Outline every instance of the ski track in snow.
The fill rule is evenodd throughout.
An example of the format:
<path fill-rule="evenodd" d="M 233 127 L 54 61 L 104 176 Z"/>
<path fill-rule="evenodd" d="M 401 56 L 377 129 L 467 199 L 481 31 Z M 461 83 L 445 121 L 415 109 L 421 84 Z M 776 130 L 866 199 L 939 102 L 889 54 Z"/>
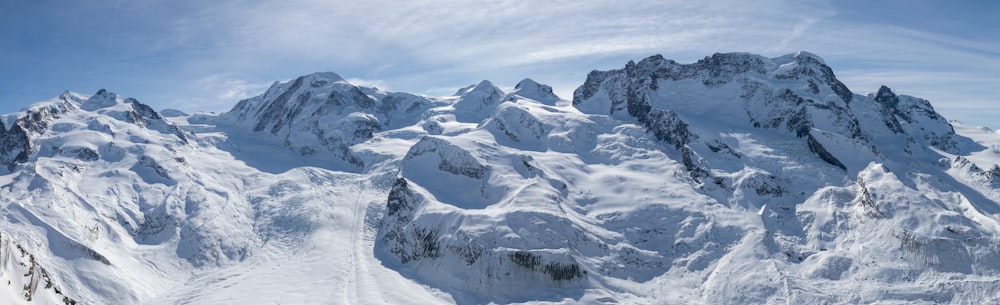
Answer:
<path fill-rule="evenodd" d="M 362 300 L 359 297 L 359 291 L 372 292 L 364 289 L 371 287 L 366 287 L 362 280 L 363 276 L 371 273 L 364 272 L 358 253 L 362 251 L 365 246 L 363 242 L 359 242 L 359 237 L 363 237 L 364 231 L 363 223 L 365 209 L 360 206 L 365 194 L 365 181 L 359 180 L 356 192 L 357 196 L 353 203 L 354 213 L 350 234 L 350 247 L 348 252 L 349 256 L 348 262 L 352 269 L 349 278 L 349 282 L 353 285 L 344 285 L 345 289 L 344 293 L 345 299 L 345 304 L 361 304 Z M 378 299 L 382 299 L 381 294 Z"/>

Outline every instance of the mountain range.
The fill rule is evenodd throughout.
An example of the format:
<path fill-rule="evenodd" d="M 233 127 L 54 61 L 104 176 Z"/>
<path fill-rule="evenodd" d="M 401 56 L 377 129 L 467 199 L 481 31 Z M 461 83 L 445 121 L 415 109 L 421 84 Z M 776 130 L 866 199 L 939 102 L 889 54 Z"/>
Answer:
<path fill-rule="evenodd" d="M 91 95 L 69 92 L 0 117 L 0 300 L 14 304 L 577 304 L 955 304 L 1000 303 L 1000 132 L 946 120 L 927 100 L 900 94 L 884 86 L 864 95 L 849 90 L 817 54 L 800 52 L 772 58 L 746 53 L 718 53 L 687 65 L 655 55 L 614 70 L 591 72 L 568 100 L 555 95 L 549 86 L 525 78 L 508 93 L 486 80 L 459 90 L 452 96 L 427 96 L 358 86 L 329 71 L 282 82 L 220 114 L 160 110 L 103 89 Z"/>

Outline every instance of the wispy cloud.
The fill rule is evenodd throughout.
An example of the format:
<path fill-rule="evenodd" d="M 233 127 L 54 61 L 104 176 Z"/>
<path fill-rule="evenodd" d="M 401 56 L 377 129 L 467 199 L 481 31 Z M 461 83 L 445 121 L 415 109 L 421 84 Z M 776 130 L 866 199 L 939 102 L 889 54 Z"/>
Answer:
<path fill-rule="evenodd" d="M 222 74 L 215 74 L 204 78 L 198 81 L 199 86 L 204 90 L 210 92 L 216 92 L 216 98 L 223 100 L 238 100 L 248 98 L 262 93 L 262 90 L 267 88 L 268 83 L 252 83 L 242 79 L 237 79 L 230 75 Z"/>
<path fill-rule="evenodd" d="M 269 86 L 270 82 L 259 82 L 251 81 L 237 77 L 237 75 L 229 73 L 221 73 L 209 75 L 197 80 L 193 85 L 187 88 L 188 93 L 170 101 L 169 107 L 198 111 L 225 111 L 234 105 L 237 101 L 262 94 Z"/>
<path fill-rule="evenodd" d="M 717 48 L 721 50 L 750 49 L 757 51 L 772 49 L 776 45 L 782 48 L 817 20 L 829 15 L 828 11 L 817 9 L 810 3 L 771 1 L 748 3 L 744 1 L 722 1 L 694 4 L 678 1 L 623 3 L 616 1 L 548 1 L 544 2 L 494 1 L 470 4 L 451 1 L 323 1 L 300 0 L 283 2 L 249 2 L 211 17 L 215 22 L 203 22 L 203 15 L 190 22 L 209 24 L 225 23 L 232 26 L 223 29 L 180 27 L 184 32 L 199 31 L 219 35 L 220 47 L 235 48 L 228 51 L 253 57 L 297 58 L 315 60 L 326 58 L 331 63 L 359 67 L 355 63 L 398 62 L 403 65 L 480 69 L 484 64 L 493 67 L 530 65 L 548 61 L 615 54 L 631 54 L 671 51 L 691 51 Z"/>
<path fill-rule="evenodd" d="M 449 92 L 486 78 L 506 87 L 527 76 L 550 84 L 566 99 L 591 69 L 617 69 L 629 61 L 658 53 L 681 62 L 691 62 L 716 52 L 741 51 L 777 56 L 803 49 L 817 53 L 855 90 L 872 90 L 872 85 L 887 84 L 905 94 L 930 94 L 938 108 L 958 107 L 957 96 L 967 105 L 1000 94 L 993 82 L 1000 69 L 1000 38 L 989 23 L 996 18 L 986 10 L 962 9 L 960 13 L 977 15 L 971 23 L 961 19 L 934 22 L 938 12 L 903 3 L 873 4 L 862 1 L 789 0 L 735 1 L 579 1 L 559 0 L 536 2 L 509 0 L 462 2 L 442 0 L 389 1 L 385 0 L 290 0 L 278 2 L 257 0 L 181 1 L 162 2 L 121 2 L 117 30 L 104 23 L 86 20 L 77 28 L 60 28 L 70 37 L 91 35 L 98 43 L 74 40 L 73 51 L 53 57 L 67 60 L 50 66 L 78 64 L 82 72 L 58 73 L 61 84 L 82 80 L 135 91 L 121 92 L 179 107 L 230 106 L 240 98 L 260 93 L 271 81 L 288 79 L 316 71 L 333 71 L 364 84 L 420 93 Z M 59 6 L 46 4 L 40 9 L 62 18 L 81 12 L 95 16 L 115 10 L 113 4 L 79 4 L 60 12 Z M 40 82 L 55 73 L 37 74 L 38 81 L 14 80 L 17 85 Z M 31 56 L 14 52 L 4 58 L 26 62 Z M 109 53 L 107 62 L 87 52 Z M 941 82 L 942 76 L 967 82 Z M 113 30 L 114 39 L 109 51 L 106 43 Z M 36 19 L 19 18 L 19 24 Z"/>

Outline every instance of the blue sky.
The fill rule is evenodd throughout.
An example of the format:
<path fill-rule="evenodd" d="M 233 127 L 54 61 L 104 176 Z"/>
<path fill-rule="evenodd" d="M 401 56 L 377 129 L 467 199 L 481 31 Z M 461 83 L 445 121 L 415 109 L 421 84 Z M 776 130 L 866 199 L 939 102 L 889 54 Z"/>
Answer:
<path fill-rule="evenodd" d="M 50 98 L 66 89 L 90 95 L 102 87 L 160 108 L 174 108 L 189 111 L 225 111 L 241 99 L 262 93 L 270 83 L 318 71 L 333 71 L 357 83 L 397 91 L 444 95 L 486 78 L 505 88 L 526 77 L 552 85 L 560 96 L 568 99 L 590 70 L 620 68 L 627 62 L 658 53 L 681 62 L 692 62 L 716 52 L 743 51 L 774 57 L 804 49 L 822 56 L 841 79 L 855 92 L 875 91 L 883 83 L 900 93 L 929 99 L 942 115 L 971 124 L 1000 128 L 1000 1 L 795 1 L 787 0 L 735 1 L 437 1 L 215 0 L 138 1 L 118 0 L 66 1 L 49 0 L 3 0 L 0 9 L 0 113 L 11 113 L 33 102 Z"/>

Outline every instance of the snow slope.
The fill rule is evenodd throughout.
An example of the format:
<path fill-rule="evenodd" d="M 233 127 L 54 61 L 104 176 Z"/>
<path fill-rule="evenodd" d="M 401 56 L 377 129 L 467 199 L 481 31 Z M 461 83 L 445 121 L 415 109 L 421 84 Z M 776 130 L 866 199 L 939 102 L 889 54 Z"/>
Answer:
<path fill-rule="evenodd" d="M 616 70 L 591 72 L 570 101 L 554 96 L 550 87 L 525 78 L 508 94 L 486 80 L 458 91 L 454 96 L 430 97 L 355 86 L 334 73 L 316 73 L 273 85 L 262 95 L 238 102 L 230 112 L 214 115 L 157 110 L 105 90 L 89 96 L 69 92 L 0 118 L 0 214 L 0 299 L 15 304 L 482 304 L 486 303 L 681 304 L 936 304 L 997 303 L 1000 257 L 996 239 L 1000 231 L 1000 133 L 947 121 L 927 101 L 880 88 L 871 94 L 853 94 L 817 55 L 800 52 L 774 58 L 742 53 L 717 54 L 683 65 L 656 55 Z"/>

